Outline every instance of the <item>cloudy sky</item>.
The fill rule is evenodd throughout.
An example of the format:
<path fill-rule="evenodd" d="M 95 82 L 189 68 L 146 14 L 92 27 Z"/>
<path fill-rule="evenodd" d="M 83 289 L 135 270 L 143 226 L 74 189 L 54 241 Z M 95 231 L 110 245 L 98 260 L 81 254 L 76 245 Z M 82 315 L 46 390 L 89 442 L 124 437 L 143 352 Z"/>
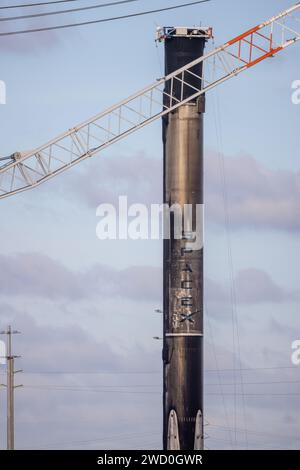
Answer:
<path fill-rule="evenodd" d="M 127 194 L 130 201 L 149 204 L 162 201 L 162 151 L 160 122 L 157 122 L 69 172 L 32 191 L 1 201 L 0 262 L 0 330 L 11 324 L 23 333 L 14 340 L 15 353 L 23 355 L 16 363 L 25 371 L 15 379 L 25 387 L 16 391 L 16 448 L 140 448 L 159 449 L 161 445 L 161 342 L 152 338 L 161 335 L 162 319 L 153 310 L 162 306 L 162 244 L 158 241 L 99 241 L 96 236 L 96 208 L 101 203 L 117 203 L 119 194 Z M 300 448 L 300 369 L 291 364 L 291 343 L 299 338 L 300 216 L 299 106 L 291 104 L 292 82 L 300 78 L 299 47 L 295 46 L 207 95 L 205 150 L 206 221 L 205 235 L 206 383 L 206 447 L 210 449 L 225 448 Z M 203 24 L 214 27 L 216 46 L 291 5 L 291 0 L 246 1 L 230 0 L 213 0 L 208 4 L 142 18 L 50 33 L 0 38 L 1 65 L 0 78 L 7 84 L 7 104 L 0 106 L 0 155 L 33 148 L 146 85 L 162 75 L 163 49 L 154 45 L 154 33 L 157 25 Z M 5 448 L 5 392 L 2 387 L 0 398 L 0 447 Z M 72 17 L 81 21 L 120 14 L 119 7 Z M 1 24 L 1 31 L 36 26 L 37 20 Z M 139 5 L 123 8 L 124 13 L 149 8 L 150 1 L 141 0 Z M 181 2 L 152 0 L 150 8 Z M 57 19 L 38 21 L 45 25 L 66 21 Z M 0 366 L 1 382 L 5 381 L 4 366 Z M 226 225 L 226 200 L 229 221 Z"/>

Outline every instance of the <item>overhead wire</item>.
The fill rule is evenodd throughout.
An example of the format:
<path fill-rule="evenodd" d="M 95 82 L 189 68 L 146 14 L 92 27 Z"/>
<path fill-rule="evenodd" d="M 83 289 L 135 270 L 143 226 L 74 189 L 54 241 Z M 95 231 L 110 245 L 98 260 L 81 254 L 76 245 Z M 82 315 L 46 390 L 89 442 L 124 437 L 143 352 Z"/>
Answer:
<path fill-rule="evenodd" d="M 144 384 L 136 385 L 137 384 L 129 385 L 102 385 L 78 386 L 70 385 L 48 384 L 43 384 L 25 385 L 26 387 L 35 388 L 61 388 L 68 389 L 89 390 L 94 390 L 109 389 L 107 390 L 116 389 L 152 389 L 161 388 L 161 385 L 157 384 L 157 385 Z M 279 381 L 271 381 L 249 382 L 244 382 L 244 385 L 285 385 L 300 384 L 300 381 L 289 381 L 281 380 Z M 229 382 L 225 383 L 221 381 L 221 386 L 234 386 L 234 382 Z M 206 383 L 205 386 L 214 386 L 216 387 L 220 386 L 220 382 L 216 383 Z"/>
<path fill-rule="evenodd" d="M 150 375 L 161 374 L 161 371 L 119 371 L 115 372 L 101 371 L 41 371 L 34 371 L 26 370 L 22 373 L 29 375 L 67 375 L 111 375 L 109 376 L 117 375 Z M 276 366 L 272 367 L 243 367 L 236 370 L 246 372 L 269 371 L 280 371 L 284 370 L 289 371 L 294 370 L 292 371 L 298 372 L 297 367 L 293 366 Z M 222 368 L 218 369 L 205 369 L 205 373 L 231 372 L 237 369 L 227 368 Z M 0 372 L 0 376 L 1 374 L 5 375 L 5 372 Z"/>
<path fill-rule="evenodd" d="M 64 386 L 58 387 L 36 386 L 29 386 L 27 385 L 23 387 L 27 389 L 32 389 L 48 391 L 60 391 L 83 392 L 107 393 L 112 394 L 110 393 L 130 394 L 134 394 L 145 395 L 143 394 L 152 395 L 161 395 L 161 391 L 146 391 L 140 390 L 142 391 L 131 390 L 127 390 L 121 389 L 123 390 L 113 389 L 101 389 L 89 388 L 83 389 L 63 387 Z"/>
<path fill-rule="evenodd" d="M 278 434 L 270 433 L 267 431 L 259 431 L 249 430 L 248 428 L 248 433 L 251 434 L 253 434 L 261 436 L 269 437 L 281 439 L 300 440 L 300 436 L 290 435 Z M 224 426 L 215 424 L 211 424 L 211 423 L 207 425 L 210 427 L 226 430 L 231 429 Z M 241 431 L 241 429 L 238 430 Z"/>
<path fill-rule="evenodd" d="M 60 390 L 90 391 L 119 391 L 119 389 L 123 391 L 127 391 L 131 392 L 131 389 L 140 389 L 140 391 L 133 390 L 137 393 L 145 392 L 145 390 L 150 389 L 153 391 L 156 389 L 160 389 L 161 385 L 104 385 L 78 386 L 70 385 L 48 384 L 25 384 L 24 386 L 27 388 L 31 388 L 53 390 L 51 389 Z M 244 385 L 287 385 L 300 384 L 300 381 L 266 381 L 262 382 L 244 382 Z M 220 385 L 225 386 L 234 386 L 234 382 L 225 383 L 221 381 L 221 383 L 206 383 L 205 386 L 219 387 Z"/>
<path fill-rule="evenodd" d="M 242 367 L 237 370 L 244 371 L 250 371 L 248 372 L 255 371 L 263 371 L 270 370 L 268 371 L 283 370 L 292 370 L 297 371 L 297 367 L 293 366 L 276 366 L 272 367 L 252 367 L 254 368 L 248 367 L 249 368 L 243 367 Z M 223 372 L 231 372 L 235 369 L 227 368 L 222 368 L 224 369 L 219 369 Z M 206 369 L 206 372 L 216 372 L 216 370 L 214 369 Z"/>
<path fill-rule="evenodd" d="M 106 18 L 75 23 L 71 23 L 60 25 L 21 30 L 4 32 L 0 32 L 0 37 L 33 33 L 57 30 L 76 27 L 109 22 L 139 17 L 156 13 L 168 11 L 198 5 L 198 4 L 210 2 L 212 0 L 198 0 L 196 1 L 190 2 L 177 5 L 173 5 L 169 7 L 167 7 L 145 11 L 129 14 Z"/>
<path fill-rule="evenodd" d="M 279 384 L 281 385 L 286 384 L 290 385 L 291 384 L 300 384 L 300 381 L 285 381 L 281 380 L 283 381 L 274 381 L 256 382 L 245 382 L 244 380 L 244 385 L 272 385 Z M 235 384 L 232 382 L 230 383 L 224 383 L 221 385 L 226 386 L 232 386 Z M 219 384 L 210 383 L 206 383 L 207 386 L 215 386 Z"/>
<path fill-rule="evenodd" d="M 40 2 L 36 3 L 18 4 L 4 6 L 0 6 L 0 10 L 9 9 L 13 9 L 29 7 L 44 6 L 52 5 L 56 4 L 69 3 L 80 1 L 83 1 L 81 0 L 55 0 L 57 1 L 52 0 L 54 1 Z"/>
<path fill-rule="evenodd" d="M 35 18 L 51 16 L 65 14 L 70 13 L 74 13 L 96 9 L 107 7 L 114 6 L 131 3 L 136 2 L 141 0 L 119 0 L 117 1 L 104 3 L 82 7 L 68 9 L 49 12 L 37 13 L 24 15 L 5 17 L 0 18 L 0 22 L 16 20 L 34 19 Z"/>
<path fill-rule="evenodd" d="M 242 397 L 243 395 L 249 397 L 253 396 L 254 397 L 263 397 L 268 399 L 270 397 L 289 397 L 300 396 L 300 392 L 295 392 L 293 393 L 237 393 L 236 396 L 238 396 Z M 208 392 L 207 395 L 214 396 L 220 395 L 222 394 L 213 392 Z M 226 396 L 233 396 L 236 394 L 224 392 L 226 393 L 223 394 Z"/>
<path fill-rule="evenodd" d="M 150 432 L 152 433 L 146 432 L 148 433 L 138 433 L 120 434 L 111 436 L 107 436 L 99 438 L 84 440 L 77 440 L 65 442 L 54 442 L 45 444 L 41 444 L 37 446 L 35 443 L 35 449 L 37 448 L 36 447 L 41 448 L 45 448 L 55 446 L 83 445 L 93 443 L 101 442 L 105 442 L 116 439 L 127 439 L 134 439 L 140 437 L 138 436 L 143 437 L 152 436 L 158 434 L 155 432 Z M 29 447 L 25 446 L 27 447 L 25 448 L 31 448 Z"/>
<path fill-rule="evenodd" d="M 286 450 L 286 447 L 283 447 L 278 445 L 274 445 L 269 443 L 257 442 L 251 442 L 251 449 L 254 445 L 256 447 L 263 448 L 263 450 L 268 450 L 265 448 L 268 448 L 273 449 L 273 448 L 282 450 Z M 217 437 L 208 435 L 207 438 L 213 440 L 221 442 L 228 443 L 229 441 L 225 438 Z M 241 450 L 243 449 L 248 450 L 246 447 L 244 448 L 241 443 L 237 442 L 237 447 Z"/>
<path fill-rule="evenodd" d="M 82 388 L 59 386 L 46 386 L 24 385 L 24 389 L 32 389 L 48 391 L 58 391 L 81 392 L 111 393 L 130 394 L 136 394 L 159 395 L 162 393 L 159 391 L 132 390 L 123 390 L 125 389 L 118 390 L 117 387 L 113 389 L 89 388 Z M 205 394 L 208 396 L 230 396 L 234 397 L 236 396 L 259 397 L 263 397 L 267 398 L 272 397 L 296 397 L 300 396 L 300 392 L 273 393 L 263 393 L 257 392 L 245 393 L 217 392 L 213 392 L 207 391 Z M 234 429 L 236 428 L 234 425 Z"/>

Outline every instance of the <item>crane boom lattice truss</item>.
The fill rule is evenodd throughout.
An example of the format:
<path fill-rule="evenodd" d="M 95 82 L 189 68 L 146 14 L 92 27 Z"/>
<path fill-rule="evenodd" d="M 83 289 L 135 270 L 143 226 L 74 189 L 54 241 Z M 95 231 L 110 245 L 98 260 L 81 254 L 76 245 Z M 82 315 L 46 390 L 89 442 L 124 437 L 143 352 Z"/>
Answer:
<path fill-rule="evenodd" d="M 34 187 L 63 172 L 83 160 L 93 156 L 105 148 L 186 103 L 207 92 L 217 86 L 300 40 L 300 19 L 293 14 L 300 8 L 300 3 L 297 4 L 265 22 L 247 31 L 218 48 L 169 75 L 159 80 L 116 105 L 99 114 L 43 145 L 29 152 L 23 153 L 16 152 L 10 157 L 0 158 L 0 199 Z M 203 76 L 199 76 L 194 73 L 195 66 L 203 61 Z M 193 76 L 193 85 L 190 83 Z M 194 93 L 190 94 L 191 88 Z"/>

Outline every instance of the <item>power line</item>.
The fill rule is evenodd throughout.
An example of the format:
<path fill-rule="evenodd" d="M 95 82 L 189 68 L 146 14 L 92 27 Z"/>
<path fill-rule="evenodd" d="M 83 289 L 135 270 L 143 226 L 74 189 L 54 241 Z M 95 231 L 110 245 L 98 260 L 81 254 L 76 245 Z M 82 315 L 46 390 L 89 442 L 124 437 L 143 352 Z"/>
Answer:
<path fill-rule="evenodd" d="M 139 384 L 127 385 L 98 385 L 84 386 L 62 385 L 57 384 L 41 385 L 37 384 L 33 385 L 27 384 L 29 385 L 24 385 L 28 388 L 49 389 L 56 389 L 86 391 L 96 391 L 104 389 L 109 391 L 113 390 L 122 389 L 151 389 L 160 388 L 160 385 Z M 263 382 L 244 382 L 244 385 L 277 385 L 275 384 L 284 385 L 299 384 L 300 381 L 267 381 Z M 234 381 L 229 383 L 221 383 L 222 386 L 234 386 Z M 220 383 L 206 383 L 206 386 L 220 386 Z"/>
<path fill-rule="evenodd" d="M 225 372 L 232 372 L 236 370 L 241 371 L 250 371 L 248 372 L 255 371 L 264 371 L 271 370 L 269 371 L 278 370 L 293 370 L 297 371 L 297 368 L 294 366 L 281 366 L 277 367 L 269 367 L 245 368 L 232 369 L 228 368 L 220 369 L 220 371 Z M 215 369 L 207 369 L 206 372 L 217 372 L 217 370 Z"/>
<path fill-rule="evenodd" d="M 79 372 L 73 371 L 25 371 L 24 373 L 28 375 L 84 375 L 108 375 L 112 376 L 117 375 L 152 375 L 161 374 L 161 371 L 119 371 L 115 372 L 103 371 L 77 371 Z M 2 372 L 0 372 L 1 376 Z"/>
<path fill-rule="evenodd" d="M 287 397 L 300 396 L 300 393 L 297 392 L 293 393 L 245 393 L 246 394 L 240 393 L 236 394 L 236 396 L 238 396 L 242 397 L 243 395 L 249 397 L 262 397 L 266 398 L 273 397 Z M 206 394 L 210 396 L 218 396 L 222 394 L 218 393 L 210 393 L 210 392 Z M 231 393 L 224 393 L 225 396 L 235 396 L 235 394 Z"/>
<path fill-rule="evenodd" d="M 250 434 L 254 434 L 267 437 L 271 437 L 281 439 L 289 439 L 300 440 L 300 437 L 298 436 L 278 434 L 271 433 L 262 431 L 256 431 L 247 429 Z M 211 427 L 221 429 L 227 431 L 232 428 L 228 427 L 214 424 L 208 424 L 208 427 Z M 243 431 L 242 429 L 238 429 L 238 431 Z"/>
<path fill-rule="evenodd" d="M 50 391 L 61 391 L 84 392 L 109 393 L 139 394 L 156 395 L 160 395 L 160 392 L 139 390 L 140 391 L 132 390 L 123 390 L 125 389 L 118 390 L 117 387 L 114 389 L 88 388 L 80 388 L 60 386 L 32 386 L 28 385 L 23 388 Z M 206 392 L 206 395 L 209 396 L 240 396 L 254 397 L 261 396 L 266 398 L 273 397 L 287 397 L 300 396 L 300 392 L 280 393 L 232 393 Z"/>
<path fill-rule="evenodd" d="M 24 371 L 25 374 L 30 375 L 36 374 L 39 375 L 94 375 L 148 375 L 161 374 L 161 371 L 117 371 L 115 372 L 103 371 L 44 371 Z M 231 368 L 207 369 L 204 371 L 207 373 L 230 372 L 237 370 L 241 371 L 240 370 L 248 372 L 265 371 L 290 370 L 298 371 L 297 367 L 293 366 L 280 366 L 276 367 L 260 367 L 232 369 Z"/>
<path fill-rule="evenodd" d="M 57 384 L 41 385 L 38 384 L 32 385 L 29 384 L 25 387 L 29 388 L 48 389 L 46 390 L 56 389 L 86 391 L 96 391 L 104 389 L 109 391 L 113 390 L 124 389 L 153 389 L 161 387 L 159 384 L 155 385 L 144 384 L 120 385 L 98 385 L 84 386 L 62 385 Z M 299 384 L 300 381 L 266 381 L 262 382 L 244 382 L 244 385 L 277 385 L 275 384 L 284 385 Z M 234 381 L 229 383 L 221 383 L 222 386 L 234 386 Z M 206 383 L 206 386 L 220 386 L 220 383 Z"/>
<path fill-rule="evenodd" d="M 56 446 L 61 446 L 78 445 L 82 444 L 82 445 L 91 443 L 104 442 L 117 439 L 123 439 L 121 440 L 128 439 L 133 439 L 141 437 L 148 437 L 153 436 L 158 434 L 155 432 L 148 432 L 146 433 L 140 433 L 124 434 L 120 434 L 111 436 L 107 436 L 99 438 L 84 440 L 77 440 L 66 442 L 54 442 L 46 444 L 41 445 L 37 446 L 40 448 Z M 30 447 L 25 447 L 28 448 Z"/>
<path fill-rule="evenodd" d="M 95 20 L 82 22 L 78 23 L 73 23 L 48 27 L 30 29 L 0 33 L 0 36 L 8 36 L 24 34 L 40 32 L 48 31 L 57 30 L 76 27 L 115 21 L 117 20 L 128 19 L 161 12 L 168 11 L 204 3 L 211 1 L 212 0 L 199 0 L 195 1 L 163 8 L 151 10 L 113 17 Z"/>
<path fill-rule="evenodd" d="M 149 437 L 156 434 L 156 432 L 149 432 L 140 434 L 135 433 L 125 434 L 120 434 L 111 436 L 99 437 L 91 439 L 81 440 L 77 440 L 61 442 L 56 441 L 51 443 L 43 444 L 38 445 L 39 448 L 43 448 L 55 446 L 83 445 L 93 443 L 99 442 L 99 443 L 112 440 L 119 439 L 134 439 L 137 437 Z M 261 432 L 250 430 L 247 431 L 251 434 L 253 434 L 267 437 L 271 437 L 283 439 L 290 439 L 299 440 L 300 438 L 296 436 L 289 435 L 285 435 L 271 434 L 267 432 Z M 221 430 L 227 431 L 232 428 L 227 427 L 213 424 L 209 424 L 210 427 L 217 428 Z M 211 439 L 219 440 L 219 438 L 212 436 L 206 436 Z M 238 429 L 238 431 L 243 431 L 242 429 Z"/>
<path fill-rule="evenodd" d="M 248 444 L 250 444 L 253 446 L 259 447 L 259 448 L 263 447 L 263 450 L 267 450 L 265 449 L 266 447 L 270 448 L 274 448 L 282 450 L 286 450 L 286 447 L 284 447 L 277 445 L 268 443 L 260 442 L 252 442 Z M 228 439 L 211 436 L 210 435 L 205 437 L 208 439 L 211 439 L 217 441 L 223 442 L 225 443 L 229 443 Z M 242 443 L 238 442 L 236 443 L 236 447 L 238 447 L 244 449 L 244 447 Z M 246 447 L 245 450 L 248 450 Z"/>
<path fill-rule="evenodd" d="M 57 4 L 73 2 L 80 1 L 82 0 L 57 0 L 55 1 L 44 2 L 34 3 L 24 4 L 14 5 L 2 6 L 1 5 L 0 10 L 5 9 L 13 9 L 27 7 L 43 6 Z"/>
<path fill-rule="evenodd" d="M 264 382 L 244 382 L 244 385 L 266 385 L 285 384 L 299 384 L 300 382 L 300 381 L 268 381 Z M 220 384 L 216 383 L 206 383 L 206 386 L 217 386 Z M 223 386 L 233 386 L 234 384 L 234 382 L 230 382 L 232 383 L 222 383 Z"/>
<path fill-rule="evenodd" d="M 135 388 L 144 389 L 152 389 L 159 388 L 160 390 L 161 386 L 159 385 L 102 385 L 80 386 L 68 385 L 44 384 L 46 385 L 37 384 L 31 385 L 29 384 L 25 387 L 32 388 L 46 388 L 53 389 L 51 388 L 59 389 L 63 388 L 64 389 L 75 389 L 80 391 L 81 390 L 85 391 L 86 390 L 98 390 L 105 389 L 109 391 L 112 389 L 116 390 L 117 389 L 137 389 Z"/>
<path fill-rule="evenodd" d="M 99 389 L 87 388 L 85 389 L 71 388 L 60 386 L 62 387 L 32 386 L 27 386 L 23 388 L 26 389 L 32 389 L 48 391 L 59 391 L 80 392 L 87 392 L 106 393 L 135 394 L 139 394 L 144 395 L 142 394 L 153 395 L 161 395 L 161 392 L 149 391 L 143 391 L 125 390 L 121 390 Z"/>
<path fill-rule="evenodd" d="M 120 0 L 118 1 L 110 2 L 101 4 L 82 7 L 62 10 L 50 12 L 30 14 L 26 15 L 15 16 L 0 18 L 0 22 L 5 21 L 20 20 L 36 18 L 40 17 L 44 17 L 63 14 L 69 13 L 73 13 L 95 9 L 125 4 L 136 2 L 141 0 Z"/>

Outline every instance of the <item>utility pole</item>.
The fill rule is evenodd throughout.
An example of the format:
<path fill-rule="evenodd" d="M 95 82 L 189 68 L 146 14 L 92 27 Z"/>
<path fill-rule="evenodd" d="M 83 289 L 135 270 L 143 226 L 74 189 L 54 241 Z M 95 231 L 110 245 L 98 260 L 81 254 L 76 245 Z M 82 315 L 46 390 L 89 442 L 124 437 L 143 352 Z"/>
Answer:
<path fill-rule="evenodd" d="M 14 377 L 16 373 L 23 372 L 20 370 L 15 370 L 14 365 L 14 360 L 20 356 L 13 355 L 12 350 L 12 335 L 16 334 L 20 334 L 20 331 L 12 330 L 10 325 L 7 330 L 0 332 L 0 334 L 4 334 L 7 335 L 7 351 L 6 355 L 7 365 L 7 382 L 6 386 L 7 390 L 7 450 L 14 450 L 14 392 L 15 388 L 22 387 L 22 385 L 14 385 Z"/>
<path fill-rule="evenodd" d="M 204 93 L 163 117 L 164 171 L 164 204 L 169 208 L 180 207 L 181 238 L 175 235 L 178 217 L 170 210 L 169 235 L 164 241 L 164 343 L 163 347 L 164 381 L 163 399 L 164 413 L 164 429 L 163 444 L 165 450 L 200 450 L 204 449 L 203 416 L 203 120 L 205 109 L 205 98 Z M 165 42 L 165 74 L 168 75 L 203 56 L 206 41 L 213 36 L 211 28 L 166 27 L 160 30 L 159 35 Z M 164 106 L 168 105 L 170 100 L 185 100 L 194 95 L 196 89 L 202 89 L 203 63 L 199 62 L 187 73 L 182 72 L 181 80 L 186 84 L 185 88 L 179 80 L 165 85 Z M 185 207 L 189 207 L 190 212 L 185 213 Z"/>

